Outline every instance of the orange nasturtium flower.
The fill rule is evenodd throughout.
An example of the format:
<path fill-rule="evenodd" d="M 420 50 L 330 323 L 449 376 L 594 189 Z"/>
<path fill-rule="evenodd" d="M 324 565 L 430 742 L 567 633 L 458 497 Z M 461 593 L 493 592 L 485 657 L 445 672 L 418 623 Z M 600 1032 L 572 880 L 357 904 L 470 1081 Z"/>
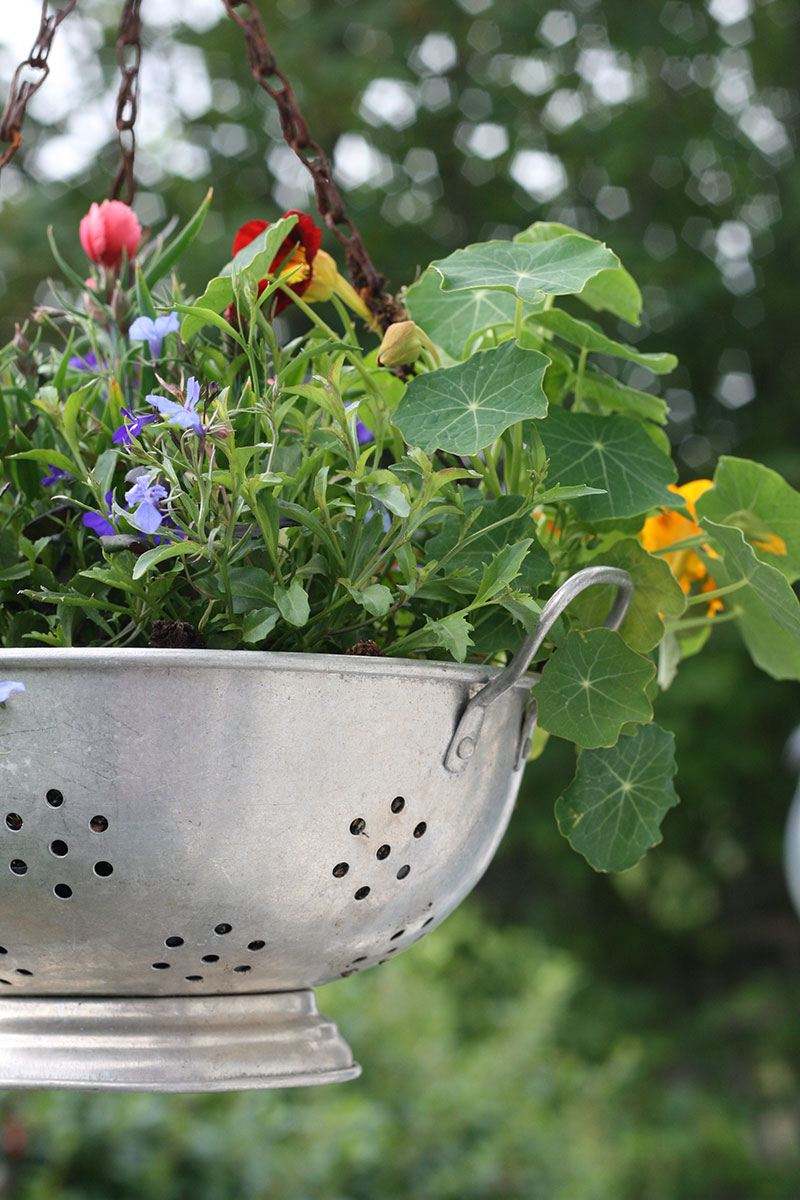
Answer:
<path fill-rule="evenodd" d="M 670 484 L 670 490 L 682 497 L 692 519 L 686 517 L 676 511 L 664 509 L 659 515 L 647 519 L 639 536 L 644 548 L 653 554 L 663 551 L 671 545 L 703 534 L 701 527 L 696 522 L 695 505 L 700 496 L 714 485 L 711 480 L 698 479 L 679 487 Z M 698 583 L 700 592 L 714 591 L 717 586 L 697 553 L 688 547 L 674 551 L 668 551 L 660 556 L 666 560 L 673 574 L 686 594 Z M 724 606 L 720 598 L 709 600 L 708 615 L 712 616 Z M 703 546 L 707 553 L 713 553 L 710 548 Z"/>

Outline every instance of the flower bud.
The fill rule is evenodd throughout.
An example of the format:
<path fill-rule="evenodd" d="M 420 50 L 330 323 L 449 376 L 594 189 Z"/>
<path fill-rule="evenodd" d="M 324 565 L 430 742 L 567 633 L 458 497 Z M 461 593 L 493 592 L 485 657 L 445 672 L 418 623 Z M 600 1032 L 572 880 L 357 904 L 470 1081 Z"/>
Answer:
<path fill-rule="evenodd" d="M 120 265 L 123 252 L 127 252 L 128 258 L 133 259 L 141 241 L 142 231 L 138 220 L 130 207 L 119 200 L 105 200 L 99 205 L 93 202 L 89 211 L 81 220 L 79 230 L 81 243 L 86 253 L 93 262 L 115 269 Z"/>
<path fill-rule="evenodd" d="M 377 356 L 378 364 L 382 366 L 392 366 L 411 365 L 417 361 L 423 350 L 427 350 L 438 364 L 438 356 L 427 334 L 411 320 L 392 323 L 386 331 Z"/>

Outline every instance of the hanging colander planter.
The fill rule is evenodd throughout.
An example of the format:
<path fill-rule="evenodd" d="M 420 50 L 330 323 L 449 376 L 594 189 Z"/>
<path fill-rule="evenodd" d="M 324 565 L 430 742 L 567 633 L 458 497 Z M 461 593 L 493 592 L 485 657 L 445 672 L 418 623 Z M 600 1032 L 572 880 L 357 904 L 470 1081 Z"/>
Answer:
<path fill-rule="evenodd" d="M 311 988 L 389 960 L 433 929 L 458 905 L 487 869 L 510 817 L 520 782 L 533 720 L 525 670 L 556 617 L 579 592 L 594 583 L 614 583 L 620 592 L 606 625 L 616 629 L 626 613 L 632 590 L 628 575 L 609 568 L 589 568 L 574 577 L 547 602 L 536 638 L 527 640 L 505 671 L 453 664 L 339 656 L 174 650 L 14 650 L 0 653 L 0 674 L 25 679 L 26 693 L 0 710 L 0 947 L 0 1085 L 182 1091 L 301 1085 L 348 1080 L 360 1072 L 335 1026 L 317 1013 Z"/>

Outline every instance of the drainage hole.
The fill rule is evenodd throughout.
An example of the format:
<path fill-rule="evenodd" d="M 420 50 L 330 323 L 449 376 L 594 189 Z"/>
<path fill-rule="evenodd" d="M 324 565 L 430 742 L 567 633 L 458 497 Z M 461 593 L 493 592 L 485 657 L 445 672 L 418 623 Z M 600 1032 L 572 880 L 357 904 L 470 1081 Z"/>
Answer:
<path fill-rule="evenodd" d="M 396 952 L 400 948 L 396 947 L 391 947 L 385 952 L 388 954 L 392 954 Z"/>
<path fill-rule="evenodd" d="M 332 873 L 335 878 L 342 878 L 349 872 L 349 864 L 345 862 L 340 862 L 334 866 Z"/>
<path fill-rule="evenodd" d="M 405 864 L 398 871 L 396 877 L 399 880 L 405 879 L 409 874 L 411 869 L 410 865 Z"/>
<path fill-rule="evenodd" d="M 154 962 L 151 967 L 156 970 L 163 970 L 170 969 L 170 964 L 166 962 Z"/>
<path fill-rule="evenodd" d="M 59 807 L 63 804 L 64 800 L 62 792 L 57 789 L 49 789 L 46 793 L 45 797 L 47 804 L 54 808 Z"/>
<path fill-rule="evenodd" d="M 203 976 L 199 975 L 190 975 L 185 977 L 186 981 L 193 982 L 199 982 L 203 980 Z"/>
<path fill-rule="evenodd" d="M 210 954 L 208 955 L 202 956 L 202 961 L 208 963 L 214 963 L 219 961 L 219 955 Z"/>
<path fill-rule="evenodd" d="M 96 815 L 89 822 L 90 829 L 94 832 L 99 833 L 105 832 L 108 828 L 108 819 L 102 815 Z"/>
<path fill-rule="evenodd" d="M 27 969 L 21 968 L 16 968 L 15 973 L 22 976 L 31 977 L 33 974 L 33 972 Z"/>
<path fill-rule="evenodd" d="M 361 900 L 365 898 L 369 895 L 371 890 L 369 886 L 364 886 L 355 891 L 354 898 L 357 900 Z"/>
<path fill-rule="evenodd" d="M 95 874 L 100 877 L 107 877 L 111 875 L 114 869 L 111 863 L 104 861 L 95 862 L 93 870 Z"/>
<path fill-rule="evenodd" d="M 230 933 L 232 930 L 232 925 L 228 923 L 221 923 L 215 926 L 214 932 L 219 935 L 224 935 Z"/>
<path fill-rule="evenodd" d="M 391 851 L 391 847 L 387 844 L 382 844 L 376 852 L 376 857 L 381 861 L 385 859 L 390 855 Z"/>
<path fill-rule="evenodd" d="M 245 964 L 234 967 L 234 971 L 237 973 L 247 973 L 252 969 L 250 965 Z"/>
<path fill-rule="evenodd" d="M 6 954 L 8 953 L 7 948 L 1 945 L 0 946 L 0 954 Z"/>
<path fill-rule="evenodd" d="M 427 829 L 427 825 L 426 822 L 420 822 L 415 828 L 413 832 L 414 838 L 421 838 L 425 833 Z"/>
<path fill-rule="evenodd" d="M 401 937 L 406 931 L 405 929 L 401 929 L 395 933 L 391 936 L 390 940 L 393 941 Z"/>
<path fill-rule="evenodd" d="M 425 928 L 433 922 L 434 918 L 435 917 L 431 916 L 423 922 L 421 928 Z"/>
<path fill-rule="evenodd" d="M 397 796 L 392 801 L 390 806 L 392 813 L 397 814 L 401 812 L 404 809 L 406 801 L 402 796 Z"/>
<path fill-rule="evenodd" d="M 69 848 L 66 842 L 60 839 L 56 839 L 50 843 L 49 849 L 52 854 L 57 857 L 63 857 L 67 855 Z"/>
<path fill-rule="evenodd" d="M 362 818 L 356 818 L 351 823 L 349 828 L 352 835 L 360 835 L 364 833 L 366 826 L 366 821 Z"/>
<path fill-rule="evenodd" d="M 13 986 L 11 982 L 11 981 L 8 980 L 3 978 L 0 978 L 0 984 L 7 986 Z"/>
<path fill-rule="evenodd" d="M 361 956 L 354 959 L 353 960 L 353 964 L 361 963 L 362 962 L 367 961 L 367 956 Z"/>
<path fill-rule="evenodd" d="M 165 945 L 170 948 L 178 947 L 184 945 L 184 939 L 179 936 L 170 936 L 165 939 Z"/>
<path fill-rule="evenodd" d="M 70 886 L 66 884 L 61 883 L 55 885 L 53 890 L 55 895 L 59 898 L 66 899 L 70 898 L 73 894 Z"/>
<path fill-rule="evenodd" d="M 9 830 L 13 831 L 17 831 L 21 829 L 23 825 L 23 819 L 19 814 L 11 812 L 7 814 L 5 818 L 5 823 Z"/>
<path fill-rule="evenodd" d="M 27 873 L 28 869 L 27 863 L 23 860 L 19 859 L 12 859 L 9 864 L 11 872 L 19 876 L 25 875 Z"/>
<path fill-rule="evenodd" d="M 351 968 L 350 969 L 346 969 L 341 972 L 340 975 L 342 978 L 346 978 L 358 972 L 355 970 L 357 969 Z"/>
<path fill-rule="evenodd" d="M 258 951 L 262 950 L 265 946 L 265 941 L 261 939 L 257 939 L 250 942 L 247 948 L 251 951 Z"/>

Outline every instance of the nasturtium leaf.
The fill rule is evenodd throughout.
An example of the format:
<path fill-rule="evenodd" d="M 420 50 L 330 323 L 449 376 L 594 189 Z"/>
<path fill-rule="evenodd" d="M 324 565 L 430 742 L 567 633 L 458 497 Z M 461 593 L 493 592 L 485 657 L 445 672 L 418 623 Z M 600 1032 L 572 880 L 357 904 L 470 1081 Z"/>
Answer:
<path fill-rule="evenodd" d="M 591 560 L 591 565 L 605 565 L 625 569 L 634 581 L 634 592 L 628 612 L 620 628 L 620 632 L 629 646 L 634 650 L 645 653 L 653 649 L 665 634 L 662 616 L 677 617 L 685 610 L 686 597 L 665 560 L 661 557 L 648 553 L 637 539 L 625 538 L 598 552 Z M 584 627 L 601 626 L 611 610 L 616 591 L 611 585 L 597 585 L 586 589 L 571 603 L 570 610 Z"/>
<path fill-rule="evenodd" d="M 515 324 L 518 299 L 514 294 L 495 288 L 477 288 L 459 292 L 446 292 L 441 289 L 442 277 L 437 271 L 429 267 L 418 281 L 407 290 L 404 299 L 411 318 L 425 331 L 435 344 L 441 347 L 454 359 L 462 360 L 468 339 L 478 332 L 494 326 Z M 524 305 L 524 313 L 530 312 L 530 306 Z"/>
<path fill-rule="evenodd" d="M 392 592 L 387 586 L 380 584 L 372 584 L 360 589 L 355 588 L 347 583 L 343 583 L 347 590 L 354 600 L 371 615 L 377 617 L 383 616 L 388 612 L 392 602 Z"/>
<path fill-rule="evenodd" d="M 574 318 L 562 310 L 552 308 L 533 313 L 528 319 L 529 323 L 554 333 L 572 345 L 591 353 L 597 353 L 632 362 L 647 368 L 656 374 L 664 374 L 674 370 L 679 360 L 671 353 L 642 353 L 629 346 L 611 339 L 593 324 Z"/>
<path fill-rule="evenodd" d="M 601 271 L 587 282 L 578 295 L 579 299 L 596 311 L 608 311 L 634 325 L 639 325 L 642 306 L 642 296 L 637 284 L 627 270 L 620 264 Z M 526 243 L 548 241 L 564 235 L 582 236 L 564 224 L 553 222 L 537 222 L 515 236 L 514 241 Z M 586 236 L 586 241 L 598 244 Z"/>
<path fill-rule="evenodd" d="M 739 528 L 714 523 L 706 517 L 701 517 L 699 523 L 713 540 L 714 547 L 721 557 L 706 557 L 707 568 L 718 587 L 739 583 L 740 587 L 723 598 L 724 610 L 735 614 L 740 633 L 755 664 L 776 679 L 800 679 L 800 602 L 788 581 L 777 569 L 759 559 Z"/>
<path fill-rule="evenodd" d="M 470 635 L 472 626 L 463 615 L 453 613 L 439 620 L 433 620 L 426 616 L 425 632 L 431 635 L 432 644 L 443 647 L 456 661 L 464 662 L 469 646 L 473 644 Z"/>
<path fill-rule="evenodd" d="M 524 351 L 509 339 L 495 349 L 480 351 L 463 363 L 417 376 L 410 381 L 395 414 L 394 421 L 408 445 L 418 446 L 427 453 L 439 449 L 462 455 L 476 454 L 497 439 L 507 427 L 523 419 L 543 417 L 547 411 L 547 402 L 542 387 L 542 378 L 549 361 L 545 356 L 535 351 Z"/>
<path fill-rule="evenodd" d="M 476 588 L 484 567 L 497 557 L 504 546 L 533 536 L 534 526 L 530 513 L 512 517 L 524 507 L 524 497 L 509 495 L 481 503 L 477 515 L 466 533 L 467 543 L 458 549 L 446 563 L 447 571 L 470 569 L 474 571 Z M 521 564 L 517 582 L 533 591 L 552 577 L 552 564 L 546 550 L 534 540 Z M 426 551 L 428 559 L 442 560 L 446 553 L 458 542 L 460 522 L 457 516 L 448 516 L 443 522 L 440 532 L 428 541 Z"/>
<path fill-rule="evenodd" d="M 776 472 L 758 463 L 727 456 L 719 459 L 714 476 L 714 487 L 702 495 L 696 506 L 697 513 L 717 523 L 740 528 L 762 561 L 777 569 L 791 582 L 800 578 L 800 493 L 793 488 Z"/>
<path fill-rule="evenodd" d="M 612 377 L 590 367 L 584 370 L 583 387 L 583 395 L 590 400 L 594 400 L 608 411 L 625 413 L 664 425 L 668 416 L 668 406 L 661 397 L 629 387 L 620 383 Z"/>
<path fill-rule="evenodd" d="M 546 242 L 529 244 L 499 240 L 471 245 L 431 264 L 442 277 L 444 291 L 455 291 L 474 288 L 499 288 L 515 293 L 521 300 L 538 303 L 545 294 L 562 295 L 580 292 L 590 278 L 610 267 L 618 267 L 620 261 L 607 247 L 580 235 L 568 234 Z"/>
<path fill-rule="evenodd" d="M 287 589 L 275 587 L 274 592 L 274 601 L 285 621 L 295 627 L 303 627 L 310 618 L 310 608 L 308 597 L 299 580 L 294 578 Z"/>
<path fill-rule="evenodd" d="M 555 812 L 560 831 L 596 871 L 624 871 L 635 865 L 649 848 L 661 841 L 660 826 L 667 811 L 679 802 L 673 782 L 675 772 L 674 735 L 652 724 L 638 728 L 632 736 L 623 736 L 614 747 L 580 751 L 575 779 L 556 803 Z"/>
<path fill-rule="evenodd" d="M 619 633 L 605 628 L 573 630 L 545 665 L 535 691 L 539 724 L 550 733 L 589 748 L 615 745 L 624 724 L 628 722 L 649 722 L 652 718 L 652 707 L 644 689 L 655 673 L 654 664 L 628 647 Z"/>
<path fill-rule="evenodd" d="M 630 517 L 644 513 L 656 506 L 677 507 L 681 499 L 666 487 L 677 478 L 673 461 L 655 445 L 638 420 L 617 415 L 605 416 L 568 411 L 552 406 L 548 418 L 537 426 L 549 460 L 548 481 L 561 485 L 584 484 L 605 490 L 607 494 L 586 496 L 575 500 L 572 505 L 578 517 L 585 521 Z"/>

